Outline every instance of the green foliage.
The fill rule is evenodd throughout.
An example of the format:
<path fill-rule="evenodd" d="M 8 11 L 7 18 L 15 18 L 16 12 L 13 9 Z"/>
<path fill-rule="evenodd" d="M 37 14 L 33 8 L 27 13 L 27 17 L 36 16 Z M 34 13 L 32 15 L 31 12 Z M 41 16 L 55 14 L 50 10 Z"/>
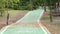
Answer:
<path fill-rule="evenodd" d="M 32 6 L 32 8 L 35 9 L 44 4 L 44 3 L 48 6 L 52 5 L 50 4 L 54 4 L 59 1 L 57 0 L 0 0 L 0 8 L 8 8 L 18 10 L 23 10 L 32 9 L 30 7 Z M 33 1 L 31 2 L 29 1 Z M 31 4 L 32 3 L 32 5 Z"/>
<path fill-rule="evenodd" d="M 3 9 L 5 6 L 4 0 L 0 0 L 0 9 Z"/>

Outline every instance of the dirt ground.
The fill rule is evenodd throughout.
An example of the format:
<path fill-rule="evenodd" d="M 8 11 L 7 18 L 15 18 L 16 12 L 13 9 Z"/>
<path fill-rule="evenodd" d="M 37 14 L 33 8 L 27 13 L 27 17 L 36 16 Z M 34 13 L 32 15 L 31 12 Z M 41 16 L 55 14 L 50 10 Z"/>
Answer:
<path fill-rule="evenodd" d="M 44 14 L 42 17 L 41 22 L 45 27 L 46 25 L 46 27 L 51 33 L 52 34 L 60 34 L 60 17 L 53 17 L 53 22 L 50 22 L 50 19 L 47 17 L 45 17 L 49 14 L 45 13 Z"/>
<path fill-rule="evenodd" d="M 19 12 L 12 16 L 10 14 L 9 20 L 9 24 L 15 23 L 17 21 L 23 17 L 28 11 L 26 10 L 22 10 L 24 11 L 20 10 Z M 7 25 L 6 23 L 7 21 L 6 16 L 4 17 L 0 17 L 0 29 Z"/>

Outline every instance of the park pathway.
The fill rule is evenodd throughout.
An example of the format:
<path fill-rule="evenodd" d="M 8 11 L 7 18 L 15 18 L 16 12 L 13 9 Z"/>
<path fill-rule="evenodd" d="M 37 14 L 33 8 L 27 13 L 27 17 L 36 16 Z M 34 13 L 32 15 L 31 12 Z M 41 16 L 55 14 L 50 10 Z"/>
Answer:
<path fill-rule="evenodd" d="M 43 14 L 44 10 L 45 9 L 41 8 L 36 10 L 30 11 L 22 18 L 15 23 L 11 25 L 9 25 L 5 27 L 0 30 L 0 34 L 50 34 L 50 32 L 43 26 L 42 25 L 40 22 L 41 17 Z"/>

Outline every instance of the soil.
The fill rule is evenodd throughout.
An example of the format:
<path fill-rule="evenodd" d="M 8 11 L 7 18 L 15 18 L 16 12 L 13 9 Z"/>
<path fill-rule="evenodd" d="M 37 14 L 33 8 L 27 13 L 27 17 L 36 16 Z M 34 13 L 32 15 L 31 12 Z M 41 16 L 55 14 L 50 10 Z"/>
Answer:
<path fill-rule="evenodd" d="M 49 30 L 51 34 L 60 34 L 60 17 L 53 17 L 53 23 L 52 21 L 51 23 L 49 18 L 47 19 L 42 18 L 48 14 L 46 13 L 44 13 L 43 17 L 42 15 L 41 23 Z"/>

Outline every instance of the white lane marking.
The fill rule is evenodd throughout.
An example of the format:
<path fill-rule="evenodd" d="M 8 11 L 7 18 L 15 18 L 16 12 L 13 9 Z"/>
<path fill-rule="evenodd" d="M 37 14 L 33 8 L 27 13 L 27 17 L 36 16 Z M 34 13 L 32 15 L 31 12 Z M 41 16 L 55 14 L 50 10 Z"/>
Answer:
<path fill-rule="evenodd" d="M 45 33 L 46 34 L 47 34 L 48 31 L 48 34 L 51 34 L 45 26 L 44 26 L 40 23 L 40 19 L 42 16 L 44 12 L 44 9 L 42 13 L 40 16 L 37 21 L 38 21 L 39 26 L 40 26 Z M 45 28 L 45 29 L 44 30 L 44 28 Z"/>
<path fill-rule="evenodd" d="M 2 31 L 0 34 L 2 34 L 6 31 L 9 26 L 5 26 L 7 27 L 3 27 L 3 29 L 1 29 Z"/>

